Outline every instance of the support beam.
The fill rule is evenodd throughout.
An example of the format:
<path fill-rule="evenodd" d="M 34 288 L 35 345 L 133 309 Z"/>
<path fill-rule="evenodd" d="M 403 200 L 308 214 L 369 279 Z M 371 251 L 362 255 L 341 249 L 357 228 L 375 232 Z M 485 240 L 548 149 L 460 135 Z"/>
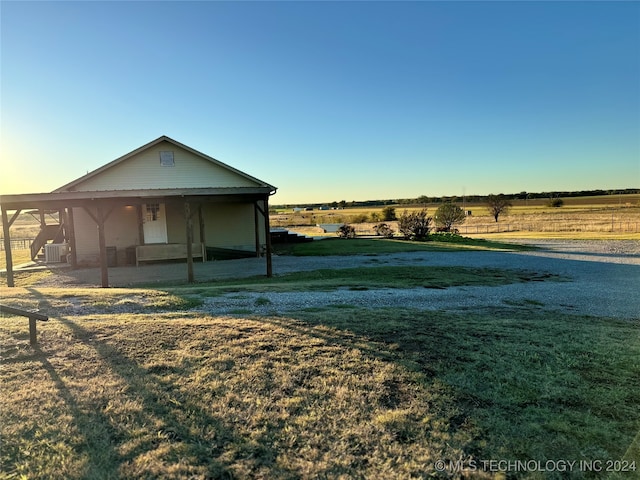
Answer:
<path fill-rule="evenodd" d="M 70 255 L 70 263 L 73 269 L 77 269 L 77 246 L 75 232 L 75 227 L 74 218 L 73 207 L 69 207 L 67 210 L 67 234 L 71 252 Z"/>
<path fill-rule="evenodd" d="M 104 289 L 109 287 L 108 272 L 108 263 L 106 247 L 105 228 L 105 217 L 102 206 L 97 206 L 97 217 L 98 231 L 100 255 L 101 281 L 101 285 Z"/>
<path fill-rule="evenodd" d="M 11 247 L 10 230 L 10 225 L 6 209 L 2 206 L 1 211 L 3 227 L 4 244 L 6 263 L 7 287 L 14 287 L 13 263 Z"/>
<path fill-rule="evenodd" d="M 193 251 L 193 223 L 191 213 L 191 207 L 188 201 L 184 203 L 184 212 L 186 225 L 187 255 L 187 277 L 189 284 L 194 282 Z"/>
<path fill-rule="evenodd" d="M 140 204 L 136 205 L 138 229 L 139 245 L 143 245 L 145 244 L 144 233 L 144 218 L 143 213 L 142 206 L 143 205 Z"/>
<path fill-rule="evenodd" d="M 266 249 L 266 273 L 269 278 L 273 276 L 272 267 L 272 251 L 270 229 L 270 224 L 268 202 L 269 196 L 267 195 L 264 201 L 264 219 L 265 227 Z"/>
<path fill-rule="evenodd" d="M 199 236 L 200 242 L 203 246 L 204 251 L 204 255 L 203 262 L 207 262 L 206 245 L 205 222 L 204 220 L 202 204 L 199 204 L 198 208 L 199 226 Z"/>
<path fill-rule="evenodd" d="M 261 247 L 260 242 L 259 216 L 259 207 L 257 201 L 254 204 L 254 229 L 255 241 L 256 257 L 260 257 L 261 252 L 260 251 Z"/>

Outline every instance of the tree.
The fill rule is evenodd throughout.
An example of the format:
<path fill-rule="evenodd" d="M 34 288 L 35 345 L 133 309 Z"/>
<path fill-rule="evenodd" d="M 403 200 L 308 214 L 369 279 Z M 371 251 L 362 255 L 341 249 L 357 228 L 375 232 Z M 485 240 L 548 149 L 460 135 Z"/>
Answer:
<path fill-rule="evenodd" d="M 393 221 L 397 219 L 395 208 L 390 206 L 388 206 L 382 209 L 382 221 Z"/>
<path fill-rule="evenodd" d="M 458 206 L 451 203 L 445 203 L 436 210 L 435 217 L 435 222 L 441 231 L 449 232 L 453 226 L 464 223 L 466 217 L 464 211 Z"/>
<path fill-rule="evenodd" d="M 491 194 L 487 196 L 487 201 L 488 209 L 491 214 L 494 218 L 497 223 L 500 214 L 507 213 L 511 205 L 510 201 L 502 194 L 497 195 Z"/>
<path fill-rule="evenodd" d="M 422 210 L 409 213 L 405 210 L 398 220 L 398 228 L 406 240 L 412 240 L 423 241 L 427 239 L 431 228 L 432 217 L 427 216 L 427 209 L 422 209 Z"/>

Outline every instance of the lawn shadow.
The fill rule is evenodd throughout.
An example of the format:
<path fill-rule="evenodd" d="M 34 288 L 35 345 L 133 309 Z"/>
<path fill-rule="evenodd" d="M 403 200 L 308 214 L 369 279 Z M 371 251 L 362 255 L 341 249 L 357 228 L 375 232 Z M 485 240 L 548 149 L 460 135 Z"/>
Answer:
<path fill-rule="evenodd" d="M 74 418 L 76 426 L 86 440 L 89 463 L 85 478 L 116 478 L 122 476 L 122 469 L 138 457 L 143 457 L 153 450 L 160 448 L 164 449 L 162 462 L 166 465 L 173 462 L 183 468 L 190 469 L 188 476 L 195 474 L 209 478 L 235 478 L 230 467 L 236 461 L 226 450 L 227 445 L 233 445 L 233 450 L 241 453 L 249 451 L 255 446 L 250 441 L 235 433 L 233 427 L 223 418 L 214 417 L 203 410 L 199 403 L 181 395 L 178 402 L 171 394 L 173 386 L 153 375 L 134 359 L 130 358 L 78 322 L 66 317 L 54 317 L 50 320 L 61 322 L 72 332 L 75 340 L 96 352 L 99 357 L 127 386 L 123 391 L 118 391 L 118 395 L 127 395 L 128 400 L 142 402 L 142 410 L 129 415 L 130 428 L 141 430 L 154 424 L 158 435 L 138 438 L 130 431 L 123 431 L 122 426 L 115 423 L 117 419 L 104 412 L 104 405 L 91 405 L 93 399 L 80 405 L 72 387 L 68 386 L 56 367 L 49 361 L 47 352 L 38 347 L 29 357 L 38 359 L 53 381 Z M 202 429 L 207 428 L 215 439 L 214 443 L 207 443 L 194 429 L 195 424 Z M 135 448 L 128 448 L 125 455 L 120 450 L 125 440 L 136 440 Z M 265 443 L 261 446 L 266 458 L 276 459 L 276 452 L 265 452 L 273 447 Z M 32 294 L 40 299 L 43 305 L 47 305 L 47 298 L 33 289 Z M 184 418 L 197 419 L 185 425 Z M 185 457 L 190 460 L 184 465 Z M 137 473 L 149 474 L 143 470 Z"/>

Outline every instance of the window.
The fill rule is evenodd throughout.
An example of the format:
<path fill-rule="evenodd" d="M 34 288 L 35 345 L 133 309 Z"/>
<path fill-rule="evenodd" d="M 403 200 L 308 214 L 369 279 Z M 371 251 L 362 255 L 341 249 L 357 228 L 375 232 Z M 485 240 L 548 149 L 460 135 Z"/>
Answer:
<path fill-rule="evenodd" d="M 158 219 L 158 213 L 160 209 L 160 205 L 157 203 L 153 203 L 155 204 L 146 204 L 146 220 L 149 221 L 157 221 Z"/>

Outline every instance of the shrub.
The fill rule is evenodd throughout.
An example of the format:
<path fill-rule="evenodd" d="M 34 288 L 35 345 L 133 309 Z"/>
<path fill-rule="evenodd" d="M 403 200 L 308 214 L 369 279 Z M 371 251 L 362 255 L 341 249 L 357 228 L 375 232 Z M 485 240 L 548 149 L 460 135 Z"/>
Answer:
<path fill-rule="evenodd" d="M 345 224 L 338 228 L 337 235 L 341 238 L 355 238 L 356 236 L 355 228 L 354 227 L 350 225 Z"/>
<path fill-rule="evenodd" d="M 423 241 L 427 239 L 431 228 L 432 217 L 427 216 L 427 209 L 422 209 L 422 210 L 409 213 L 405 210 L 398 220 L 398 228 L 406 240 L 412 240 Z"/>
<path fill-rule="evenodd" d="M 388 224 L 384 223 L 380 223 L 376 225 L 375 224 L 374 229 L 376 235 L 381 236 L 385 238 L 393 238 L 394 234 L 394 231 Z"/>
<path fill-rule="evenodd" d="M 351 217 L 351 222 L 354 223 L 364 223 L 368 221 L 368 217 L 367 214 L 359 214 Z"/>
<path fill-rule="evenodd" d="M 464 223 L 466 217 L 462 208 L 451 203 L 445 203 L 436 210 L 435 217 L 435 222 L 438 227 L 438 231 L 448 232 L 451 231 L 453 226 L 455 225 Z"/>
<path fill-rule="evenodd" d="M 563 206 L 564 205 L 564 201 L 560 198 L 552 198 L 547 202 L 547 206 L 550 207 L 558 208 Z"/>
<path fill-rule="evenodd" d="M 382 208 L 382 221 L 393 221 L 397 220 L 396 212 L 394 207 L 389 206 Z"/>

